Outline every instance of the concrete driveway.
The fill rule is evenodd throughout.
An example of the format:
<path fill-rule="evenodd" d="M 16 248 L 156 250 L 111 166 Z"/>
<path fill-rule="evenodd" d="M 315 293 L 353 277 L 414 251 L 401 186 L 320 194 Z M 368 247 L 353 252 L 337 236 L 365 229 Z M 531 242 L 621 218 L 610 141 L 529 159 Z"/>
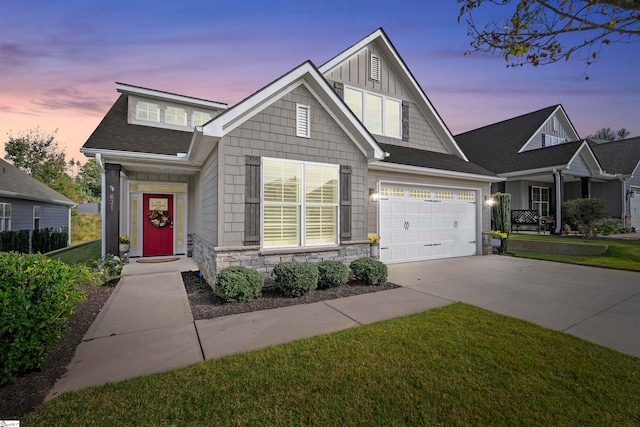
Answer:
<path fill-rule="evenodd" d="M 469 303 L 492 311 L 529 321 L 555 330 L 562 331 L 617 350 L 624 353 L 640 357 L 640 273 L 500 256 L 481 256 L 389 265 L 389 281 L 444 300 Z"/>

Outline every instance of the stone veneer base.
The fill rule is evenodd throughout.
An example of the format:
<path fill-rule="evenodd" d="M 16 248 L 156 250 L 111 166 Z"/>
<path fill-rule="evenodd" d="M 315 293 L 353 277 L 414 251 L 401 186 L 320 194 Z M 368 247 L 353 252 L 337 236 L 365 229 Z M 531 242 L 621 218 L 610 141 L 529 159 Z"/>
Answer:
<path fill-rule="evenodd" d="M 333 260 L 340 261 L 347 265 L 356 259 L 370 256 L 370 245 L 368 240 L 341 242 L 340 246 L 327 248 L 298 248 L 275 250 L 261 250 L 259 246 L 239 246 L 215 247 L 193 234 L 193 250 L 192 257 L 201 270 L 203 276 L 210 286 L 214 287 L 214 279 L 218 271 L 230 266 L 246 266 L 261 272 L 265 277 L 269 277 L 274 267 L 281 262 L 293 261 L 304 262 L 319 262 L 325 260 Z"/>

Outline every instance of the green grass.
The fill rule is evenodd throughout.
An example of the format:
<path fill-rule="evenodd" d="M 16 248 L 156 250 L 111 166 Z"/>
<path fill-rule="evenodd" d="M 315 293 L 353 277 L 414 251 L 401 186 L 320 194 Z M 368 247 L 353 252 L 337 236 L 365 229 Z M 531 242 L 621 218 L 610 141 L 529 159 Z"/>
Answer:
<path fill-rule="evenodd" d="M 77 213 L 71 217 L 71 241 L 73 245 L 94 240 L 101 238 L 102 229 L 101 224 L 101 215 L 98 213 Z"/>
<path fill-rule="evenodd" d="M 570 264 L 588 265 L 594 267 L 614 268 L 620 270 L 640 271 L 640 240 L 590 240 L 571 237 L 541 236 L 533 234 L 511 234 L 508 238 L 516 240 L 550 240 L 558 242 L 585 243 L 593 243 L 609 245 L 609 249 L 605 254 L 589 256 L 579 255 L 568 255 L 548 254 L 529 252 L 509 252 L 518 257 L 523 258 L 539 259 L 549 261 L 564 262 Z"/>
<path fill-rule="evenodd" d="M 69 264 L 85 264 L 89 265 L 90 262 L 101 257 L 101 240 L 96 240 L 96 241 L 80 246 L 71 248 L 64 251 L 62 251 L 50 256 L 50 258 L 59 260 Z"/>
<path fill-rule="evenodd" d="M 214 425 L 296 426 L 303 425 L 331 426 L 382 425 L 638 425 L 640 421 L 640 360 L 561 333 L 464 304 L 459 303 L 418 314 L 269 348 L 197 364 L 183 369 L 64 394 L 23 418 L 23 425 L 134 425 L 138 426 L 173 425 L 187 426 Z"/>

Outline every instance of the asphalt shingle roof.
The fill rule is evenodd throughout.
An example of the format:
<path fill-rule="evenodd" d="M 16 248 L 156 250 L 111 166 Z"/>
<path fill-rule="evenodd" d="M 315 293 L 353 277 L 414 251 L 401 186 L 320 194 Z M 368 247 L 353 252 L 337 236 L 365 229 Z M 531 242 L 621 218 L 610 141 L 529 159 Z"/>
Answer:
<path fill-rule="evenodd" d="M 46 201 L 52 203 L 69 205 L 76 204 L 73 201 L 42 183 L 16 167 L 0 158 L 0 192 L 16 193 L 13 197 Z"/>
<path fill-rule="evenodd" d="M 590 146 L 604 171 L 611 173 L 631 174 L 637 166 L 640 159 L 640 137 L 629 138 L 629 139 L 614 141 L 603 143 L 598 143 L 588 140 Z"/>
<path fill-rule="evenodd" d="M 386 163 L 390 163 L 437 169 L 451 171 L 488 176 L 497 177 L 494 173 L 474 163 L 465 161 L 454 155 L 400 146 L 379 143 L 380 147 L 391 155 L 382 161 Z"/>
<path fill-rule="evenodd" d="M 127 95 L 121 94 L 109 111 L 85 143 L 83 148 L 137 152 L 157 154 L 174 155 L 187 152 L 193 136 L 193 132 L 167 129 L 141 125 L 129 124 L 127 120 L 128 107 L 127 102 Z"/>
<path fill-rule="evenodd" d="M 535 133 L 559 106 L 555 105 L 543 109 L 463 133 L 454 137 L 469 160 L 483 167 L 496 173 L 503 173 L 549 166 L 554 166 L 562 164 L 561 160 L 555 156 L 561 153 L 566 159 L 565 153 L 563 149 L 548 151 L 548 149 L 563 146 L 567 150 L 570 143 L 529 152 L 517 153 L 521 148 Z M 570 156 L 565 160 L 567 161 L 572 157 Z"/>

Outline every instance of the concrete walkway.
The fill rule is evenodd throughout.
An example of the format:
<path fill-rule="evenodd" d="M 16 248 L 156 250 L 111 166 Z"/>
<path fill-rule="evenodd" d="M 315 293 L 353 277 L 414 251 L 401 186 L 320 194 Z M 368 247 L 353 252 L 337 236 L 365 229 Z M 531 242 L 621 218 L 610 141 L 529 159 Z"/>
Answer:
<path fill-rule="evenodd" d="M 497 256 L 484 256 L 389 265 L 389 281 L 404 286 L 397 289 L 311 304 L 294 306 L 205 320 L 194 321 L 179 271 L 198 270 L 190 258 L 165 263 L 149 264 L 129 263 L 123 272 L 124 276 L 78 348 L 66 374 L 55 385 L 47 399 L 55 397 L 64 392 L 159 372 L 164 372 L 222 356 L 266 347 L 410 314 L 461 301 L 572 334 L 631 355 L 640 356 L 640 273 L 611 270 Z"/>

